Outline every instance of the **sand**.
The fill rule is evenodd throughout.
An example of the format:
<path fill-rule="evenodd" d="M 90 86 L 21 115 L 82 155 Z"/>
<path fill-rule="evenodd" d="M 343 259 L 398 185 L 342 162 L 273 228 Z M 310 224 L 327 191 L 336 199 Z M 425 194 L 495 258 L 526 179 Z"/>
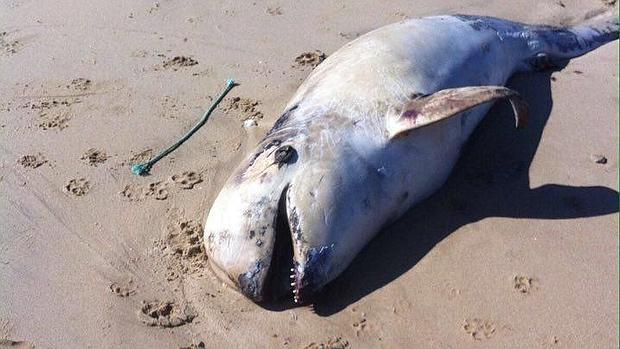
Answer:
<path fill-rule="evenodd" d="M 200 229 L 210 206 L 229 173 L 269 129 L 298 85 L 321 59 L 361 33 L 408 17 L 459 12 L 497 16 L 534 23 L 565 24 L 611 5 L 599 0 L 433 1 L 190 1 L 47 1 L 5 0 L 0 3 L 0 337 L 0 347 L 73 348 L 184 348 L 189 347 L 328 348 L 612 348 L 618 345 L 618 41 L 575 60 L 561 71 L 516 76 L 510 83 L 531 105 L 533 119 L 527 131 L 515 132 L 507 105 L 496 105 L 473 137 L 453 175 L 442 190 L 389 227 L 363 251 L 341 278 L 332 283 L 314 307 L 275 306 L 265 310 L 219 282 L 205 266 Z M 147 159 L 189 129 L 231 76 L 241 82 L 193 139 L 154 168 L 149 178 L 130 174 L 129 165 Z"/>

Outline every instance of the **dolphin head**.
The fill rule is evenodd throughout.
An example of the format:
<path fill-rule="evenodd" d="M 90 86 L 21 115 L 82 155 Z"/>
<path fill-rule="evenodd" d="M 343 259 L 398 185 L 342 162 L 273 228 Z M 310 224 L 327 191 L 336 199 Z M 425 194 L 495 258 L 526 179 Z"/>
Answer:
<path fill-rule="evenodd" d="M 205 227 L 204 238 L 210 263 L 218 276 L 256 302 L 260 302 L 289 297 L 298 302 L 308 302 L 317 291 L 341 273 L 384 223 L 382 219 L 383 211 L 390 209 L 383 204 L 385 196 L 385 174 L 368 153 L 360 150 L 352 143 L 350 134 L 338 133 L 323 126 L 305 124 L 296 128 L 279 121 L 257 148 L 233 173 L 210 209 Z M 347 130 L 346 125 L 341 125 L 338 130 Z"/>

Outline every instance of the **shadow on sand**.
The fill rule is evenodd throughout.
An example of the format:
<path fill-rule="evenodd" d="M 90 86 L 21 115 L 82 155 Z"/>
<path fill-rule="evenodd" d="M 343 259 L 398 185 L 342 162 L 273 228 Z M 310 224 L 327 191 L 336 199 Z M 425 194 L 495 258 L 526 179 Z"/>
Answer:
<path fill-rule="evenodd" d="M 430 198 L 414 207 L 393 225 L 385 229 L 360 253 L 345 272 L 326 287 L 316 299 L 315 312 L 322 316 L 328 316 L 335 313 L 394 280 L 414 266 L 438 243 L 462 226 L 489 217 L 533 218 L 546 219 L 565 219 L 598 216 L 618 211 L 618 192 L 605 187 L 575 187 L 552 184 L 532 189 L 529 182 L 529 168 L 535 154 L 553 105 L 551 94 L 551 72 L 514 76 L 508 85 L 521 93 L 530 106 L 530 121 L 526 130 L 515 130 L 512 112 L 508 103 L 499 103 L 492 108 L 489 114 L 474 133 L 447 183 Z"/>

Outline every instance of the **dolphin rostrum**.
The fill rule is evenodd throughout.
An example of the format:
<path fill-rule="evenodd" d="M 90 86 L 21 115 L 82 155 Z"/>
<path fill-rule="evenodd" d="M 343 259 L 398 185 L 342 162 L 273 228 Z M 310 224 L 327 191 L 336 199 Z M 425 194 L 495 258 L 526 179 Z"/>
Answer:
<path fill-rule="evenodd" d="M 232 174 L 211 207 L 205 226 L 204 239 L 210 264 L 219 277 L 254 301 L 259 302 L 290 296 L 297 302 L 307 302 L 311 296 L 344 271 L 358 253 L 383 227 L 397 219 L 413 205 L 428 197 L 446 181 L 464 144 L 495 101 L 505 98 L 512 104 L 518 128 L 526 124 L 528 112 L 526 104 L 516 92 L 503 86 L 513 73 L 557 66 L 618 38 L 618 18 L 615 14 L 597 16 L 573 28 L 530 25 L 489 17 L 458 15 L 410 19 L 374 30 L 345 45 L 317 67 L 300 87 L 270 131 L 253 152 Z"/>

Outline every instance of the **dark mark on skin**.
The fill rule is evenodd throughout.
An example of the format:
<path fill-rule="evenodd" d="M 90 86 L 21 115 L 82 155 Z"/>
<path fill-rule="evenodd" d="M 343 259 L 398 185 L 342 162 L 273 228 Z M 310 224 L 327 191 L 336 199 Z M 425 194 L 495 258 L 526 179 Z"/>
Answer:
<path fill-rule="evenodd" d="M 253 269 L 243 274 L 239 275 L 237 280 L 240 288 L 243 292 L 246 295 L 257 301 L 260 301 L 260 291 L 257 282 L 256 278 L 257 274 L 261 271 L 262 265 L 261 261 L 257 261 Z"/>
<path fill-rule="evenodd" d="M 272 128 L 268 133 L 268 135 L 274 133 L 282 128 L 287 124 L 290 119 L 292 113 L 291 112 L 298 108 L 298 105 L 293 106 L 287 110 L 277 119 Z"/>
<path fill-rule="evenodd" d="M 402 194 L 401 201 L 403 201 L 407 200 L 408 196 L 409 198 L 409 193 L 410 192 L 406 191 Z"/>
<path fill-rule="evenodd" d="M 317 285 L 320 281 L 322 276 L 328 272 L 333 249 L 333 245 L 331 246 L 324 246 L 319 249 L 313 248 L 308 251 L 307 259 L 303 275 L 300 275 L 297 271 L 299 270 L 296 262 L 295 269 L 295 284 L 294 286 L 298 293 L 296 293 L 298 300 L 303 302 L 308 301 L 307 296 L 316 292 Z"/>
<path fill-rule="evenodd" d="M 215 233 L 211 232 L 207 235 L 207 244 L 206 244 L 209 251 L 212 251 L 214 247 L 213 245 L 214 239 L 214 234 Z"/>
<path fill-rule="evenodd" d="M 276 150 L 274 158 L 275 162 L 280 169 L 283 165 L 297 162 L 297 152 L 291 145 L 286 145 L 281 147 Z"/>
<path fill-rule="evenodd" d="M 417 118 L 420 113 L 416 110 L 415 109 L 411 109 L 404 112 L 402 116 L 407 118 L 411 119 L 413 123 L 415 123 Z"/>
<path fill-rule="evenodd" d="M 253 239 L 255 235 L 255 231 L 254 230 L 250 230 L 249 233 L 249 238 L 252 239 Z"/>
<path fill-rule="evenodd" d="M 263 241 L 261 239 L 257 239 L 255 244 L 256 244 L 257 247 L 261 247 L 263 245 Z"/>
<path fill-rule="evenodd" d="M 288 219 L 289 217 L 289 224 L 292 234 L 295 239 L 295 240 L 300 241 L 301 239 L 301 229 L 299 225 L 299 217 L 297 213 L 296 207 L 292 207 L 289 212 Z"/>
<path fill-rule="evenodd" d="M 218 243 L 222 244 L 224 241 L 230 239 L 230 234 L 226 229 L 218 234 Z"/>

